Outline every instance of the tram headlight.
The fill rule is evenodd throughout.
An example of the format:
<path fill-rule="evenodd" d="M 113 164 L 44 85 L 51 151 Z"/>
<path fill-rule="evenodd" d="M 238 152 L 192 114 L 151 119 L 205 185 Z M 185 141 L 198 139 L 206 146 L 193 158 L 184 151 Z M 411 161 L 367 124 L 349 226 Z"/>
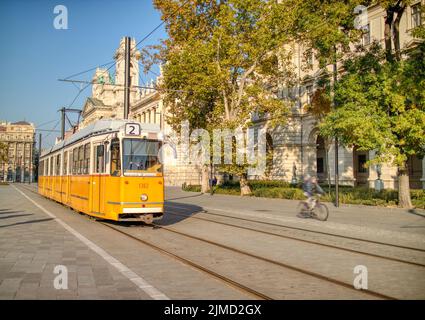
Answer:
<path fill-rule="evenodd" d="M 142 194 L 140 197 L 141 200 L 143 201 L 147 201 L 148 200 L 148 196 L 146 194 Z"/>

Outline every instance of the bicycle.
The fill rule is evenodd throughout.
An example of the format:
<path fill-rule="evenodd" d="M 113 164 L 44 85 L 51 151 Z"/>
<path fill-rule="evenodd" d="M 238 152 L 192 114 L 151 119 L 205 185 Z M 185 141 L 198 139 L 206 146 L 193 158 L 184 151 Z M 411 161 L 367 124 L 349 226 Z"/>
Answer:
<path fill-rule="evenodd" d="M 329 214 L 329 210 L 327 206 L 319 201 L 320 197 L 316 195 L 312 208 L 310 208 L 308 203 L 307 200 L 303 201 L 302 201 L 298 204 L 297 209 L 298 214 L 297 216 L 305 218 L 314 218 L 321 221 L 326 221 L 328 218 Z"/>

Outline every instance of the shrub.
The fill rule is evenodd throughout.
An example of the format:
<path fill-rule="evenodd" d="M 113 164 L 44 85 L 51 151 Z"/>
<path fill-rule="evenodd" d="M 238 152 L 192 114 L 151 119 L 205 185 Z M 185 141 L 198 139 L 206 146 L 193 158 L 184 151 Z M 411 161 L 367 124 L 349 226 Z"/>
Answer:
<path fill-rule="evenodd" d="M 341 203 L 348 204 L 356 204 L 382 206 L 396 206 L 398 203 L 398 191 L 385 189 L 378 192 L 373 189 L 362 187 L 340 186 L 339 190 L 340 192 L 339 198 Z M 257 197 L 276 198 L 295 200 L 300 200 L 305 199 L 301 186 L 292 188 L 288 182 L 275 180 L 249 180 L 252 191 L 252 195 Z M 215 188 L 215 193 L 219 194 L 240 195 L 240 189 L 239 182 L 235 181 L 227 181 Z M 425 209 L 425 190 L 411 190 L 412 203 L 415 207 Z M 333 188 L 328 193 L 328 185 L 321 186 L 326 193 L 322 196 L 321 201 L 328 202 L 335 202 L 335 193 Z M 198 185 L 186 185 L 181 188 L 186 191 L 200 192 L 202 188 Z"/>
<path fill-rule="evenodd" d="M 199 185 L 188 185 L 184 184 L 182 187 L 183 192 L 184 191 L 195 192 L 201 192 L 201 186 Z"/>

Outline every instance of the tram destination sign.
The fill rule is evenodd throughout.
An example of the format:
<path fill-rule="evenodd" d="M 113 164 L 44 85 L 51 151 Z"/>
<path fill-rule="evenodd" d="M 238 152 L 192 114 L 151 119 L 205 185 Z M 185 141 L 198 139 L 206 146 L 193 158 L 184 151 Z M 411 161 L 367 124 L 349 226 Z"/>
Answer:
<path fill-rule="evenodd" d="M 125 126 L 125 135 L 130 136 L 140 136 L 141 132 L 141 129 L 140 124 L 134 123 L 127 123 Z"/>

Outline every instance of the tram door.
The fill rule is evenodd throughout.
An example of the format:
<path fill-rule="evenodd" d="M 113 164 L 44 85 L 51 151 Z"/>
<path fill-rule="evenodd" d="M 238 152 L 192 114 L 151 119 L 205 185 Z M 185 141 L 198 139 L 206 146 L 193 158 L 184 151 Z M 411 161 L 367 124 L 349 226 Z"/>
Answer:
<path fill-rule="evenodd" d="M 104 145 L 96 145 L 94 151 L 95 159 L 95 163 L 92 181 L 92 209 L 93 213 L 103 213 L 104 208 L 103 207 L 103 194 L 104 190 L 102 185 L 104 181 L 102 181 L 102 175 L 105 171 L 105 149 Z"/>

